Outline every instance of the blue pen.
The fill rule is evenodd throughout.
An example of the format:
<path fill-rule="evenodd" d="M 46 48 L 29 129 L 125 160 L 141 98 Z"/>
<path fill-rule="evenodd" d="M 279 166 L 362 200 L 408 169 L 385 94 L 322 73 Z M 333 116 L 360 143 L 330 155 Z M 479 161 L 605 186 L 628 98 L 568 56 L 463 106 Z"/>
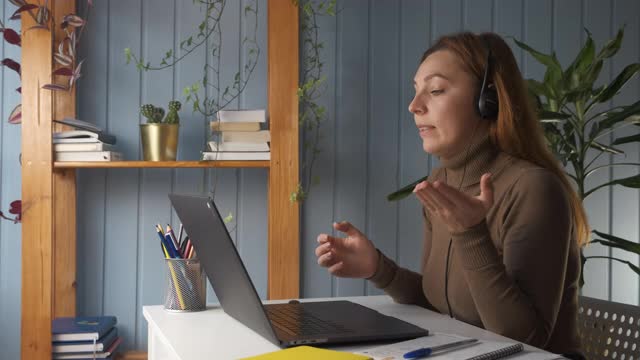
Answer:
<path fill-rule="evenodd" d="M 161 231 L 157 228 L 156 227 L 156 231 L 160 239 L 162 244 L 164 244 L 164 246 L 170 258 L 174 258 L 179 257 L 179 255 L 177 256 L 170 241 L 167 242 Z"/>
<path fill-rule="evenodd" d="M 431 356 L 432 353 L 457 347 L 460 347 L 474 343 L 478 341 L 477 339 L 468 339 L 464 340 L 458 341 L 452 343 L 424 348 L 417 349 L 406 353 L 403 356 L 404 359 L 412 359 Z"/>

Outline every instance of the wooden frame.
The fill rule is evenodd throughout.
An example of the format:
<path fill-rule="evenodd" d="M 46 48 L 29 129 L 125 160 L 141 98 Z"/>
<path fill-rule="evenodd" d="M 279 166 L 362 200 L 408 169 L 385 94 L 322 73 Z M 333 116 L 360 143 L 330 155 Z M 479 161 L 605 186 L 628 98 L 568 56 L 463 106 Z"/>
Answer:
<path fill-rule="evenodd" d="M 91 167 L 99 168 L 128 167 L 142 168 L 159 167 L 269 167 L 268 243 L 268 298 L 275 299 L 299 297 L 299 205 L 289 200 L 290 196 L 297 188 L 299 180 L 298 101 L 297 97 L 298 73 L 298 10 L 291 0 L 268 0 L 268 104 L 271 122 L 271 161 L 213 162 L 187 161 L 155 163 L 140 161 L 106 163 L 53 163 L 51 134 L 54 128 L 52 119 L 76 114 L 75 92 L 52 92 L 41 88 L 43 84 L 50 83 L 55 69 L 52 59 L 52 44 L 57 44 L 62 34 L 58 24 L 62 16 L 76 11 L 76 0 L 49 0 L 54 32 L 39 30 L 22 31 L 22 97 L 23 101 L 22 146 L 22 193 L 23 211 L 22 234 L 22 284 L 21 359 L 49 359 L 51 355 L 51 320 L 56 316 L 75 316 L 76 302 L 76 193 L 75 169 Z M 30 16 L 22 16 L 22 29 L 27 29 L 35 24 Z M 27 1 L 36 4 L 37 0 Z"/>

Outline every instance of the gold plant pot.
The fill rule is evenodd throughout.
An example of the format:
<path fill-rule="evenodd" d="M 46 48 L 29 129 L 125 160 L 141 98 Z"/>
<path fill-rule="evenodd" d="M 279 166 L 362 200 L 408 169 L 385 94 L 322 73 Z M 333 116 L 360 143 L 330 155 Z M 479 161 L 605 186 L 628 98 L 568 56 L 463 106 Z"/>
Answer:
<path fill-rule="evenodd" d="M 145 161 L 176 161 L 179 129 L 179 124 L 148 123 L 146 124 L 140 124 L 140 130 L 142 143 L 143 157 Z"/>

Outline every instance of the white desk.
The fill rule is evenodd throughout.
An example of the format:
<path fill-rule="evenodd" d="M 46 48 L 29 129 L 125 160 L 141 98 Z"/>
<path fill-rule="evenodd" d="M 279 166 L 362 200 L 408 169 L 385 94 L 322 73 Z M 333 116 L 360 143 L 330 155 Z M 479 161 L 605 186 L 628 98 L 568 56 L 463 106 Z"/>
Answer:
<path fill-rule="evenodd" d="M 149 360 L 233 359 L 252 356 L 280 349 L 279 348 L 223 312 L 220 306 L 211 306 L 205 311 L 189 313 L 173 313 L 165 311 L 161 305 L 143 307 L 143 313 L 148 323 L 148 352 Z M 331 298 L 327 299 L 304 299 L 300 301 L 309 301 L 346 299 L 372 308 L 384 314 L 393 316 L 432 331 L 455 334 L 487 340 L 513 341 L 502 336 L 417 306 L 396 304 L 387 296 L 370 296 L 366 297 Z M 348 351 L 353 351 L 372 347 L 377 344 L 368 343 L 358 346 L 344 346 L 332 348 Z M 526 350 L 540 350 L 525 345 Z"/>

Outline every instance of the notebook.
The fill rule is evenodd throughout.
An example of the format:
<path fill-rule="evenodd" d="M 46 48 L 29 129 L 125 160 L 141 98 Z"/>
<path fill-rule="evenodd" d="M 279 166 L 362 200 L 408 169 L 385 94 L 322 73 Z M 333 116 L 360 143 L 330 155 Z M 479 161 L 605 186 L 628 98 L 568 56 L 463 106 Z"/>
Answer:
<path fill-rule="evenodd" d="M 311 360 L 371 360 L 371 357 L 352 353 L 324 349 L 307 346 L 299 346 L 297 347 L 289 348 L 284 350 L 280 350 L 252 357 L 241 359 L 242 360 L 296 360 L 300 359 Z"/>
<path fill-rule="evenodd" d="M 501 359 L 512 355 L 517 354 L 516 359 L 544 360 L 559 359 L 563 359 L 555 354 L 539 352 L 523 352 L 524 346 L 519 343 L 511 343 L 479 340 L 478 342 L 468 345 L 439 353 L 435 353 L 429 357 L 429 359 L 440 360 L 486 360 Z M 375 347 L 358 352 L 364 355 L 370 356 L 375 360 L 398 360 L 403 359 L 403 354 L 417 349 L 447 344 L 469 338 L 454 335 L 439 333 L 433 333 L 431 335 L 407 341 Z"/>

